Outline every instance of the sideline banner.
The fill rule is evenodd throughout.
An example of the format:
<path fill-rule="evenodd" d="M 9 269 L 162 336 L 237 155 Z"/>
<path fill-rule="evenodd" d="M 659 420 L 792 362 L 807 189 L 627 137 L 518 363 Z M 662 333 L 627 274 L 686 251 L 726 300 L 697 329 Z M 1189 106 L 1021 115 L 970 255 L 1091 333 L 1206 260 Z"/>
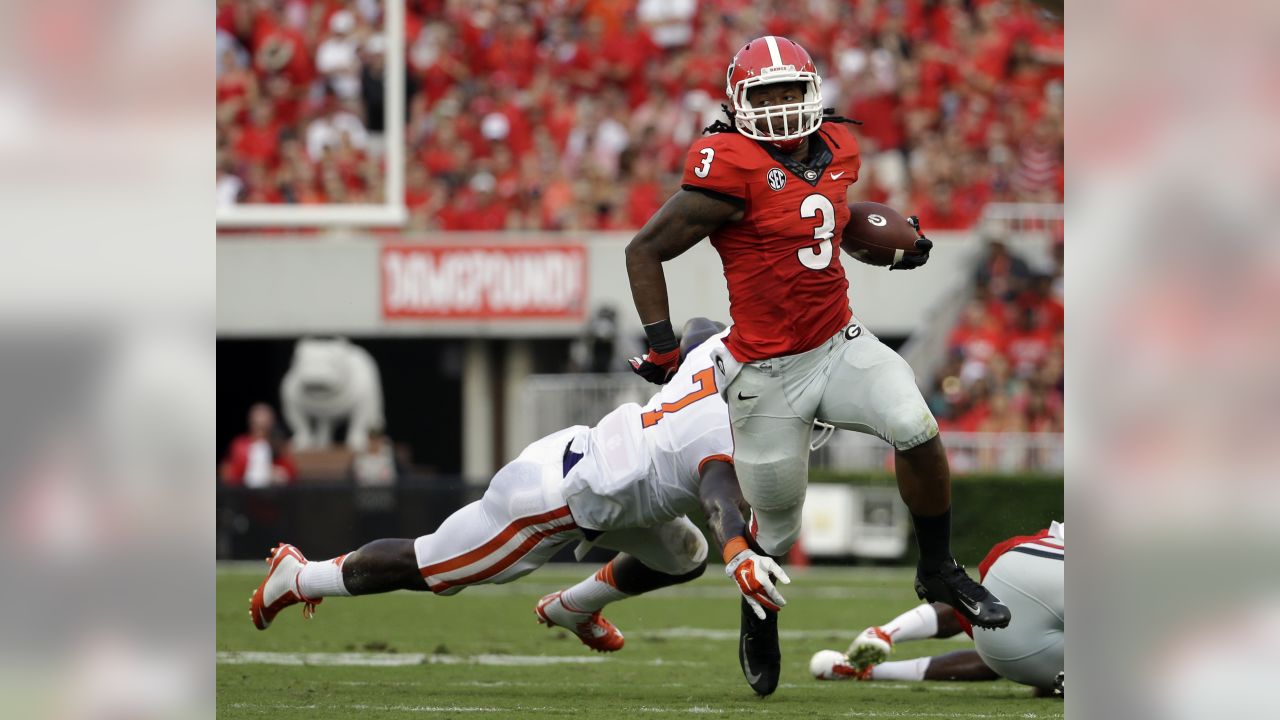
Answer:
<path fill-rule="evenodd" d="M 585 318 L 587 257 L 584 246 L 562 244 L 533 246 L 511 245 L 438 246 L 434 245 L 384 245 L 380 257 L 381 304 L 383 317 L 419 319 L 443 318 L 498 319 L 531 318 L 581 319 Z"/>

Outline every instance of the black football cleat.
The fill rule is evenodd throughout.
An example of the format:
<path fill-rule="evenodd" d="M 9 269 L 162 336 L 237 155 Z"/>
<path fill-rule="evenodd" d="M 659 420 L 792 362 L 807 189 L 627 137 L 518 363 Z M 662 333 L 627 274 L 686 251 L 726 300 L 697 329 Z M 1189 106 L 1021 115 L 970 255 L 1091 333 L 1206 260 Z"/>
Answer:
<path fill-rule="evenodd" d="M 1011 616 L 1009 608 L 984 587 L 969 577 L 964 568 L 951 559 L 932 572 L 926 573 L 918 572 L 915 582 L 915 589 L 918 597 L 929 602 L 942 602 L 957 610 L 974 626 L 989 629 L 1003 628 L 1008 626 Z"/>
<path fill-rule="evenodd" d="M 750 687 L 761 697 L 768 696 L 774 692 L 779 682 L 781 666 L 781 655 L 779 645 L 777 623 L 777 613 L 766 609 L 764 620 L 759 619 L 746 600 L 741 599 L 741 614 L 739 656 L 741 668 Z"/>

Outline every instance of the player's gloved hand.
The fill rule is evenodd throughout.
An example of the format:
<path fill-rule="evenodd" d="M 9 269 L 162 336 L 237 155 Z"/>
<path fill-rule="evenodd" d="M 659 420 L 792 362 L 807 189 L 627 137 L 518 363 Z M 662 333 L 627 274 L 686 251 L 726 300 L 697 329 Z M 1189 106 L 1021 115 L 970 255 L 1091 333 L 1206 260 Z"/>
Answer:
<path fill-rule="evenodd" d="M 667 383 L 676 371 L 679 365 L 679 347 L 661 354 L 650 348 L 645 355 L 630 358 L 629 362 L 633 371 L 650 382 L 661 385 Z"/>
<path fill-rule="evenodd" d="M 912 215 L 906 219 L 915 230 L 918 236 L 915 244 L 916 250 L 905 253 L 902 259 L 891 266 L 889 270 L 908 270 L 923 266 L 928 260 L 933 244 L 923 233 L 917 216 Z"/>
<path fill-rule="evenodd" d="M 644 356 L 631 358 L 629 362 L 633 371 L 650 382 L 657 384 L 666 384 L 676 371 L 680 363 L 680 352 L 670 320 L 659 320 L 645 325 L 644 328 L 649 349 Z"/>
<path fill-rule="evenodd" d="M 726 574 L 736 582 L 742 594 L 759 619 L 765 619 L 765 609 L 777 612 L 787 603 L 775 586 L 774 578 L 787 585 L 791 582 L 783 569 L 771 558 L 757 554 L 748 547 L 744 539 L 736 538 L 726 544 L 725 553 L 727 557 L 725 569 Z"/>

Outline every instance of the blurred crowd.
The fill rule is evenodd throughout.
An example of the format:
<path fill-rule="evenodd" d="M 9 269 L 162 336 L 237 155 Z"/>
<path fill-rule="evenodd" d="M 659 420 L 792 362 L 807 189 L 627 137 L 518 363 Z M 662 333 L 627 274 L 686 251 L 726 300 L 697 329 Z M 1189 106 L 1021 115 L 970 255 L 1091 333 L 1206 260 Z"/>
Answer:
<path fill-rule="evenodd" d="M 407 157 L 405 198 L 413 229 L 476 230 L 605 230 L 638 228 L 677 187 L 687 145 L 721 113 L 727 63 L 745 41 L 765 33 L 791 37 L 810 51 L 821 75 L 825 104 L 865 124 L 855 128 L 863 153 L 862 177 L 854 187 L 862 199 L 877 200 L 919 215 L 925 228 L 967 228 L 990 201 L 1060 202 L 1063 190 L 1062 24 L 1019 0 L 536 0 L 407 0 Z M 384 41 L 380 0 L 218 0 L 218 203 L 329 203 L 382 202 Z"/>
<path fill-rule="evenodd" d="M 1037 272 L 999 241 L 991 243 L 974 276 L 975 293 L 948 337 L 948 360 L 927 397 L 943 431 L 980 432 L 1063 432 L 1063 331 L 1064 327 L 1062 243 L 1055 244 L 1053 268 L 1048 272 Z"/>

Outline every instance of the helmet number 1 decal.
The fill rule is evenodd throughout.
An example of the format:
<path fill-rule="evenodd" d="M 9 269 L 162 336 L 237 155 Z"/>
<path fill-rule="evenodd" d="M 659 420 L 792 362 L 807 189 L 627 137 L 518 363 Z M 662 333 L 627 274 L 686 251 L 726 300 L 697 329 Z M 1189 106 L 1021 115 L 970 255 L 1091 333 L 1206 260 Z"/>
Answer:
<path fill-rule="evenodd" d="M 714 149 L 710 148 L 703 148 L 700 152 L 704 157 L 700 165 L 693 170 L 694 174 L 700 178 L 706 178 L 709 174 L 711 164 L 714 158 Z"/>
<path fill-rule="evenodd" d="M 822 220 L 820 225 L 814 229 L 814 239 L 820 241 L 814 246 L 797 250 L 798 259 L 805 267 L 814 270 L 823 270 L 829 266 L 833 258 L 832 239 L 836 221 L 835 209 L 831 201 L 824 195 L 815 193 L 806 197 L 801 204 L 800 213 L 802 218 L 811 219 L 821 212 Z"/>

